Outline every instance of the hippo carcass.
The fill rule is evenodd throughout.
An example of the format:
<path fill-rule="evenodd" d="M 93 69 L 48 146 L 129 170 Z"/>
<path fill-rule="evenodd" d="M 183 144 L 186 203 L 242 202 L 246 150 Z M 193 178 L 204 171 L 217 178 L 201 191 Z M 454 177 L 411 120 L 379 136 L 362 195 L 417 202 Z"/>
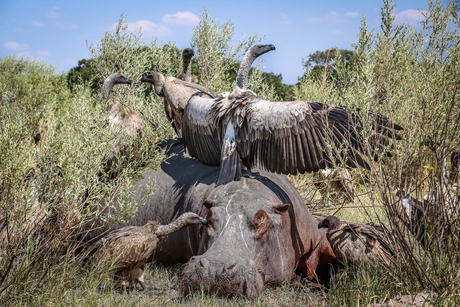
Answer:
<path fill-rule="evenodd" d="M 128 225 L 143 225 L 150 220 L 156 220 L 162 223 L 168 223 L 186 211 L 192 211 L 210 220 L 207 226 L 195 226 L 189 227 L 169 236 L 156 250 L 154 260 L 158 263 L 169 265 L 187 262 L 181 282 L 181 290 L 186 295 L 190 291 L 203 289 L 208 292 L 229 296 L 233 295 L 258 296 L 266 284 L 277 285 L 294 277 L 294 270 L 299 270 L 312 279 L 316 268 L 328 268 L 328 263 L 334 256 L 325 235 L 325 231 L 317 228 L 318 223 L 308 210 L 301 197 L 286 176 L 263 171 L 254 179 L 246 178 L 216 187 L 216 183 L 219 173 L 219 167 L 207 166 L 185 154 L 182 145 L 177 141 L 170 141 L 167 145 L 167 154 L 173 156 L 157 170 L 146 170 L 143 178 L 136 183 L 134 189 L 134 199 L 139 205 L 137 215 L 129 221 Z M 155 182 L 156 191 L 146 199 L 144 190 L 151 185 Z"/>

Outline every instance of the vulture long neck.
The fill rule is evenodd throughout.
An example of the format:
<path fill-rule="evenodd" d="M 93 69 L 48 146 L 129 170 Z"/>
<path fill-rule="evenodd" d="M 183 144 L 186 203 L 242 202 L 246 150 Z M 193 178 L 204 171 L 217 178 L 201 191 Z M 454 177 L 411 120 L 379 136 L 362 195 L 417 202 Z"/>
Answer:
<path fill-rule="evenodd" d="M 101 96 L 101 102 L 103 102 L 107 101 L 115 83 L 113 79 L 110 77 L 108 77 L 104 82 L 102 87 Z"/>
<path fill-rule="evenodd" d="M 192 77 L 191 76 L 192 67 L 192 63 L 191 59 L 184 57 L 183 60 L 183 70 L 182 74 L 183 80 L 187 82 L 191 82 Z"/>
<path fill-rule="evenodd" d="M 171 223 L 167 225 L 160 225 L 156 231 L 155 232 L 155 233 L 159 239 L 162 239 L 188 225 L 187 220 L 187 216 L 183 215 L 181 216 Z"/>
<path fill-rule="evenodd" d="M 252 52 L 252 48 L 250 48 L 245 55 L 240 65 L 240 67 L 237 76 L 237 86 L 241 89 L 246 89 L 248 76 L 251 67 L 256 58 L 253 54 Z"/>

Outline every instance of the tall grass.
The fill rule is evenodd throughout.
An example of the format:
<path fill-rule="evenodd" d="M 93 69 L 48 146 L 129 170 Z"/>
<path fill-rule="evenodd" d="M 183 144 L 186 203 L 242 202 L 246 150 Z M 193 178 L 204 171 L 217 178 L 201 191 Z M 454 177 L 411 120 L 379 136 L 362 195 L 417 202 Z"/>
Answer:
<path fill-rule="evenodd" d="M 334 68 L 338 76 L 332 80 L 325 70 L 321 78 L 305 78 L 295 90 L 296 99 L 320 101 L 361 108 L 361 114 L 365 121 L 369 111 L 384 114 L 394 122 L 403 125 L 402 140 L 396 142 L 391 158 L 382 157 L 376 162 L 370 160 L 371 172 L 355 172 L 368 199 L 362 208 L 343 209 L 343 214 L 353 220 L 353 214 L 365 215 L 368 221 L 384 223 L 388 231 L 388 236 L 394 240 L 394 248 L 397 253 L 395 265 L 382 271 L 366 268 L 336 275 L 337 280 L 331 292 L 331 297 L 335 305 L 347 306 L 368 304 L 392 295 L 415 293 L 427 289 L 436 293 L 439 302 L 455 305 L 459 303 L 460 242 L 459 203 L 456 191 L 443 184 L 441 160 L 423 144 L 427 140 L 437 142 L 446 148 L 448 161 L 452 151 L 460 148 L 460 135 L 458 128 L 460 117 L 459 89 L 460 85 L 460 66 L 459 3 L 452 0 L 448 6 L 443 7 L 441 3 L 429 1 L 429 9 L 418 28 L 407 24 L 396 24 L 393 1 L 385 0 L 382 7 L 382 21 L 380 30 L 369 29 L 365 17 L 363 17 L 358 40 L 353 46 L 356 57 L 355 65 L 347 65 L 341 57 L 333 58 Z M 435 184 L 449 193 L 439 193 L 438 202 L 426 205 L 423 220 L 417 222 L 426 233 L 424 241 L 420 242 L 410 231 L 410 225 L 404 225 L 399 217 L 401 203 L 395 202 L 393 190 L 400 188 L 420 200 L 428 191 L 433 189 Z M 375 132 L 370 127 L 365 133 L 364 142 L 372 138 Z"/>

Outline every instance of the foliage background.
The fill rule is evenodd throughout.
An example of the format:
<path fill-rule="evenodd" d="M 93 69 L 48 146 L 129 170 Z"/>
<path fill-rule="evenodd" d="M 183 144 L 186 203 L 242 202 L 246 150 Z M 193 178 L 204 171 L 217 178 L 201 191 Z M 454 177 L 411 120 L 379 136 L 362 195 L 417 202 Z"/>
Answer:
<path fill-rule="evenodd" d="M 157 167 L 165 158 L 152 144 L 175 136 L 163 113 L 163 101 L 155 95 L 151 86 L 139 82 L 142 76 L 158 71 L 167 76 L 178 76 L 181 71 L 181 52 L 173 42 L 163 44 L 154 39 L 148 46 L 141 38 L 140 31 L 128 32 L 126 16 L 122 15 L 115 30 L 106 32 L 99 43 L 87 43 L 92 59 L 83 60 L 66 75 L 56 75 L 55 68 L 45 63 L 12 57 L 2 57 L 0 63 L 0 299 L 10 305 L 83 305 L 152 304 L 152 296 L 133 295 L 127 298 L 99 290 L 101 284 L 110 288 L 110 275 L 106 270 L 90 273 L 81 271 L 75 252 L 80 249 L 85 227 L 104 211 L 98 201 L 104 196 L 111 200 L 104 205 L 122 207 L 121 216 L 103 216 L 109 223 L 123 222 L 136 213 L 136 206 L 129 201 L 129 189 L 145 168 Z M 278 100 L 294 99 L 316 101 L 361 108 L 364 121 L 368 120 L 368 111 L 381 113 L 405 127 L 402 140 L 397 142 L 391 159 L 383 158 L 384 163 L 372 162 L 370 171 L 355 170 L 355 186 L 361 196 L 356 196 L 353 208 L 348 208 L 338 201 L 312 196 L 312 174 L 290 176 L 291 180 L 309 202 L 316 200 L 323 205 L 319 217 L 334 213 L 348 221 L 379 222 L 391 230 L 399 252 L 396 264 L 390 268 L 348 268 L 337 273 L 329 293 L 313 294 L 308 291 L 294 292 L 287 286 L 277 290 L 267 289 L 256 303 L 266 305 L 289 304 L 301 298 L 328 305 L 366 305 L 399 294 L 410 294 L 429 289 L 438 296 L 437 304 L 458 305 L 460 284 L 459 216 L 431 216 L 424 221 L 431 244 L 425 250 L 395 216 L 393 190 L 401 187 L 420 200 L 438 179 L 439 161 L 423 144 L 426 139 L 443 143 L 449 153 L 460 146 L 460 137 L 457 131 L 460 118 L 460 106 L 458 96 L 460 66 L 459 5 L 454 1 L 444 8 L 440 2 L 429 2 L 430 8 L 420 30 L 404 24 L 394 24 L 394 2 L 385 0 L 383 5 L 381 30 L 369 29 L 365 17 L 352 52 L 333 51 L 312 54 L 306 62 L 315 62 L 294 87 L 283 86 L 281 76 L 252 69 L 247 86 L 263 99 Z M 196 52 L 192 70 L 200 83 L 217 93 L 234 88 L 240 58 L 249 47 L 263 39 L 255 35 L 244 37 L 233 47 L 231 43 L 235 32 L 230 22 L 221 24 L 205 9 L 191 39 L 191 46 Z M 120 164 L 119 174 L 115 180 L 108 180 L 101 175 L 104 160 L 118 137 L 118 131 L 108 128 L 105 107 L 100 102 L 99 92 L 102 81 L 113 72 L 119 72 L 134 81 L 131 86 L 115 86 L 110 99 L 113 103 L 120 102 L 126 110 L 139 112 L 144 121 L 145 138 L 133 140 L 139 144 L 139 155 Z M 246 301 L 205 298 L 198 294 L 189 300 L 194 304 L 244 305 Z M 155 282 L 167 278 L 166 288 L 175 288 L 180 270 L 157 269 Z M 159 304 L 177 304 L 173 299 L 156 295 Z M 376 132 L 367 128 L 364 139 L 369 139 Z M 127 196 L 122 198 L 111 197 L 119 193 Z M 40 141 L 33 140 L 40 133 Z"/>

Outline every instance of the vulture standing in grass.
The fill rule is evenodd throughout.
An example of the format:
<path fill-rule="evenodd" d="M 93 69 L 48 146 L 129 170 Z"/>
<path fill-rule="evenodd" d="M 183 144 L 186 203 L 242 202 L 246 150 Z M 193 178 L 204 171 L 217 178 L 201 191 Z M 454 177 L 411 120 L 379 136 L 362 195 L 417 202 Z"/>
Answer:
<path fill-rule="evenodd" d="M 156 72 L 142 78 L 140 82 L 148 82 L 153 84 L 155 92 L 159 97 L 164 97 L 164 106 L 166 115 L 170 121 L 173 121 L 173 127 L 175 130 L 178 137 L 182 137 L 182 118 L 186 104 L 187 104 L 191 96 L 198 93 L 207 98 L 214 98 L 217 96 L 212 91 L 201 85 L 189 82 L 173 77 L 164 77 L 161 73 Z M 187 70 L 187 75 L 191 70 L 191 61 L 190 63 L 190 70 Z M 180 78 L 184 78 L 184 73 L 182 73 Z"/>
<path fill-rule="evenodd" d="M 306 101 L 297 101 L 279 102 L 260 99 L 254 92 L 245 89 L 248 72 L 253 61 L 262 54 L 275 48 L 271 45 L 256 45 L 250 48 L 241 64 L 235 89 L 230 93 L 225 93 L 214 99 L 209 99 L 194 95 L 187 104 L 183 119 L 183 129 L 184 143 L 189 154 L 207 165 L 220 165 L 220 172 L 217 186 L 241 178 L 243 166 L 249 169 L 254 166 L 262 167 L 268 171 L 287 174 L 314 172 L 327 167 L 333 168 L 335 164 L 344 164 L 355 169 L 358 166 L 370 168 L 361 155 L 367 155 L 367 149 L 375 161 L 379 161 L 379 152 L 391 156 L 387 149 L 392 146 L 391 138 L 400 139 L 400 136 L 393 131 L 403 129 L 399 125 L 393 124 L 385 117 L 379 114 L 375 115 L 369 114 L 373 120 L 371 124 L 377 133 L 369 139 L 369 147 L 365 148 L 361 137 L 364 126 L 358 115 L 360 110 L 352 111 L 344 107 Z"/>
<path fill-rule="evenodd" d="M 101 103 L 107 103 L 107 108 L 109 115 L 109 121 L 113 124 L 118 126 L 122 128 L 128 135 L 133 136 L 137 133 L 137 134 L 142 135 L 143 126 L 143 122 L 138 113 L 134 111 L 126 115 L 122 105 L 118 103 L 112 105 L 108 100 L 111 92 L 114 86 L 118 84 L 131 84 L 131 81 L 127 78 L 118 73 L 115 73 L 106 78 L 103 84 L 101 94 Z"/>
<path fill-rule="evenodd" d="M 167 225 L 159 225 L 156 221 L 151 221 L 142 227 L 132 226 L 124 227 L 111 232 L 105 237 L 99 240 L 89 247 L 88 252 L 89 256 L 84 260 L 86 269 L 94 262 L 106 261 L 110 264 L 115 262 L 115 281 L 117 285 L 121 284 L 124 293 L 127 285 L 131 279 L 140 283 L 143 289 L 145 289 L 145 285 L 143 281 L 143 272 L 141 268 L 148 260 L 152 255 L 156 248 L 159 241 L 186 226 L 197 224 L 207 224 L 207 220 L 191 212 L 187 212 L 178 217 L 175 221 Z"/>
<path fill-rule="evenodd" d="M 384 262 L 387 266 L 391 264 L 391 258 L 393 254 L 390 249 L 384 232 L 383 227 L 373 224 L 343 223 L 335 216 L 330 216 L 319 223 L 318 228 L 328 228 L 327 233 L 327 238 L 334 253 L 337 258 L 350 265 L 357 266 L 364 262 L 373 265 Z"/>
<path fill-rule="evenodd" d="M 430 204 L 425 201 L 421 202 L 409 194 L 406 194 L 404 190 L 396 189 L 394 192 L 394 196 L 396 215 L 401 221 L 409 230 L 416 239 L 425 247 L 425 231 L 426 231 L 423 219 L 425 214 L 425 206 Z"/>

